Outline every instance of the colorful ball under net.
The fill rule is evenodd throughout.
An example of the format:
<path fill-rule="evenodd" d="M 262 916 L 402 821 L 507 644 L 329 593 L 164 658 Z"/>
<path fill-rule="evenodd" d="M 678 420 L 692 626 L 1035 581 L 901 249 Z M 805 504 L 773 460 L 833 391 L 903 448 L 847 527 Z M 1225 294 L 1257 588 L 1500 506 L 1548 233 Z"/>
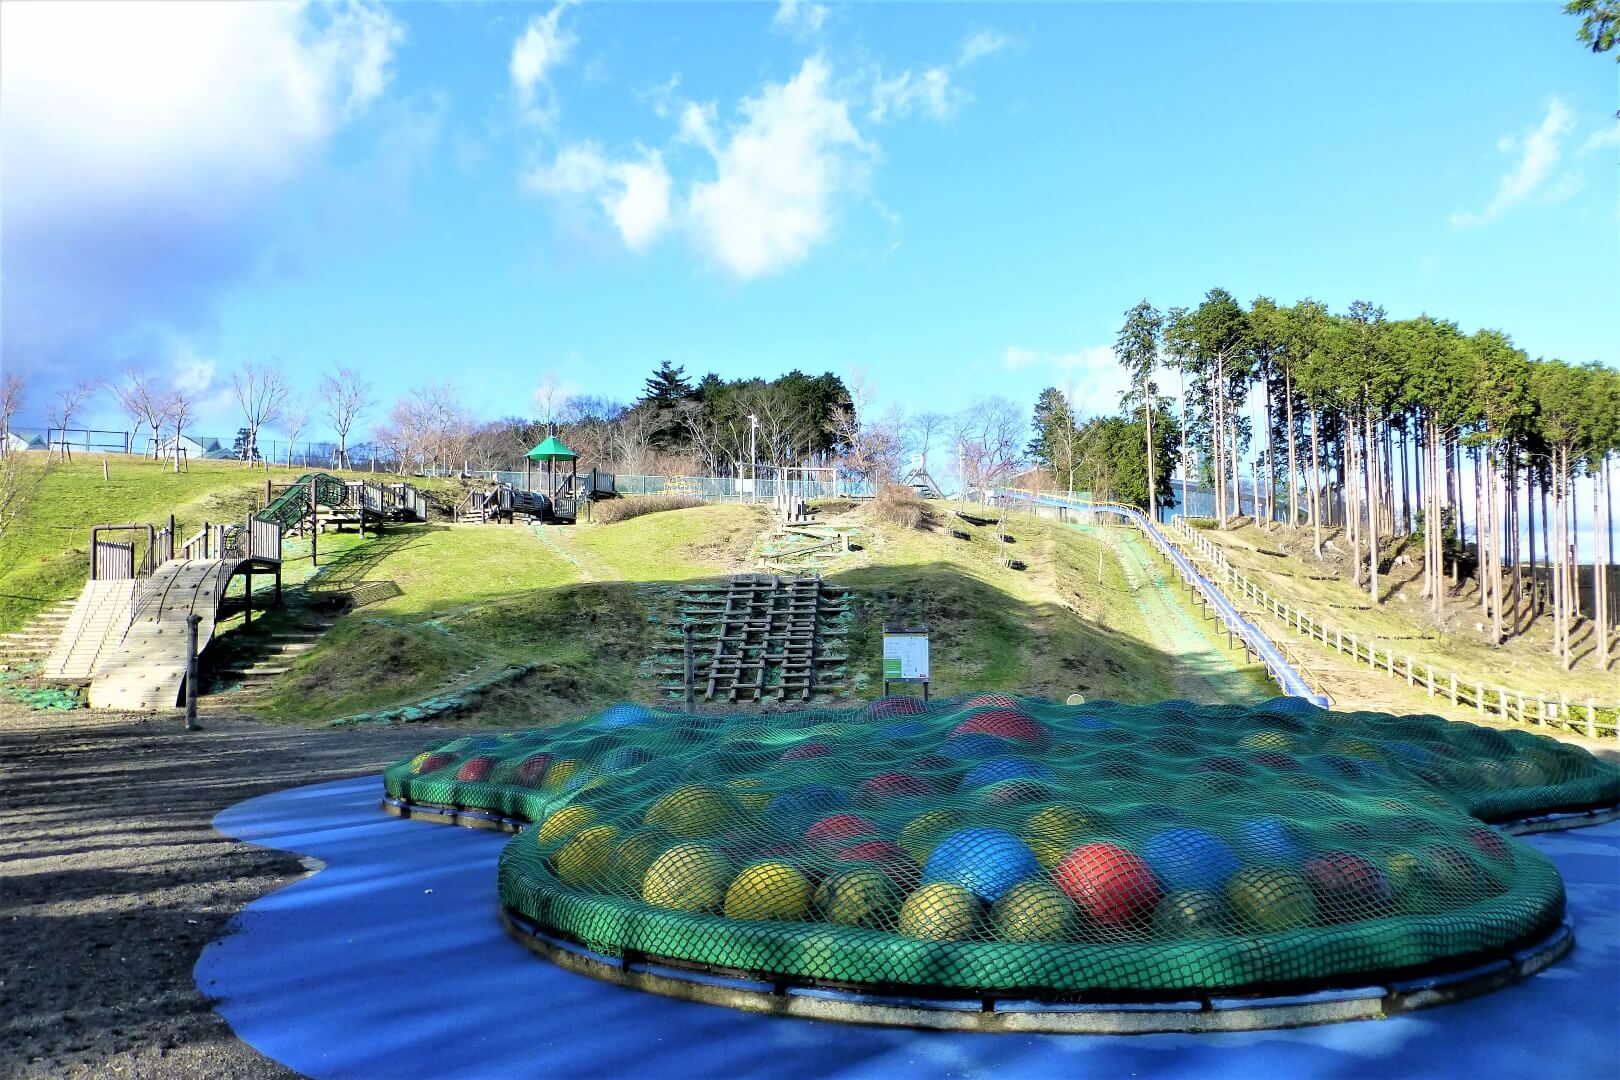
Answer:
<path fill-rule="evenodd" d="M 1137 707 L 1104 702 L 1075 706 L 982 693 L 929 705 L 899 697 L 850 710 L 686 715 L 625 704 L 550 729 L 460 738 L 388 769 L 389 796 L 419 805 L 472 808 L 532 823 L 509 842 L 499 862 L 500 903 L 545 932 L 612 957 L 641 956 L 783 982 L 967 996 L 1167 995 L 1354 984 L 1369 977 L 1456 967 L 1531 944 L 1558 928 L 1565 904 L 1561 879 L 1546 857 L 1485 823 L 1620 803 L 1620 770 L 1557 740 L 1420 716 L 1325 712 L 1286 698 L 1254 708 L 1173 701 Z"/>

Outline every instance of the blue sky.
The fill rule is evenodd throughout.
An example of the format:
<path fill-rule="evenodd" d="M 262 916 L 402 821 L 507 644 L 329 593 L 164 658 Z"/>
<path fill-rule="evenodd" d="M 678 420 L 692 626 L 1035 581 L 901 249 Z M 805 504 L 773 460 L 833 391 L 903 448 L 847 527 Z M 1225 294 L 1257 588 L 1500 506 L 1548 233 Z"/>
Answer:
<path fill-rule="evenodd" d="M 1131 303 L 1190 304 L 1214 284 L 1243 297 L 1375 299 L 1397 317 L 1426 312 L 1507 331 L 1532 354 L 1620 364 L 1617 64 L 1583 51 L 1559 5 L 1087 4 L 763 4 L 7 5 L 0 9 L 2 364 L 34 378 L 32 420 L 54 382 L 139 365 L 191 385 L 205 402 L 195 427 L 233 430 L 228 373 L 243 358 L 280 361 L 305 393 L 337 363 L 366 370 L 386 400 L 422 383 L 451 380 L 480 417 L 530 412 L 530 394 L 548 371 L 573 390 L 628 400 L 661 359 L 730 376 L 864 368 L 884 404 L 950 413 L 989 393 L 1029 404 L 1043 385 L 1074 383 L 1090 409 L 1110 408 L 1120 385 L 1107 348 Z M 104 395 L 87 419 L 110 424 L 118 415 Z"/>

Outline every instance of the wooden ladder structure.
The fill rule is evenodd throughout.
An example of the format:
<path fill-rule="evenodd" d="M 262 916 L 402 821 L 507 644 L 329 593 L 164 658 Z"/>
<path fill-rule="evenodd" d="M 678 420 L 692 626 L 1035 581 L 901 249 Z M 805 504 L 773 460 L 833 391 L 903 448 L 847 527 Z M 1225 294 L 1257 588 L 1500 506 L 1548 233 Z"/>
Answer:
<path fill-rule="evenodd" d="M 831 624 L 846 611 L 847 596 L 844 590 L 826 585 L 818 575 L 786 578 L 772 575 L 738 575 L 721 586 L 690 586 L 684 594 L 688 620 L 700 634 L 706 653 L 695 662 L 694 680 L 706 700 L 721 698 L 730 702 L 762 702 L 768 699 L 810 701 L 825 684 L 824 665 L 844 663 L 845 658 L 827 648 Z"/>

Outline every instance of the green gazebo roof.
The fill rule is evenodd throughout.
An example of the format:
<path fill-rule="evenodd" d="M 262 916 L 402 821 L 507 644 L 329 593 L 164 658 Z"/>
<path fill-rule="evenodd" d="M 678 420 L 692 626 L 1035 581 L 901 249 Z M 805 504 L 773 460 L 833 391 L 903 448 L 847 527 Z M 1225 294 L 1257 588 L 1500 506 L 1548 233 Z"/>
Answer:
<path fill-rule="evenodd" d="M 550 436 L 528 452 L 527 458 L 536 461 L 573 461 L 578 456 L 554 436 Z"/>

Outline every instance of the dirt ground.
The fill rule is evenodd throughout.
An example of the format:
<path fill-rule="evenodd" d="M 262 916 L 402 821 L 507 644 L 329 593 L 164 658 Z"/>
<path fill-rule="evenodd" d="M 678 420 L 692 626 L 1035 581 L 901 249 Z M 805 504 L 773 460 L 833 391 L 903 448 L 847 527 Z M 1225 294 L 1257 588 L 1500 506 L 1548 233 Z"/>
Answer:
<path fill-rule="evenodd" d="M 204 716 L 205 730 L 187 733 L 174 716 L 151 718 L 87 712 L 35 713 L 0 703 L 0 1077 L 112 1076 L 206 1078 L 294 1076 L 237 1040 L 193 984 L 192 968 L 203 948 L 246 903 L 307 873 L 297 857 L 232 841 L 216 833 L 209 822 L 218 811 L 244 799 L 287 787 L 369 773 L 446 736 L 443 729 L 305 730 Z"/>

